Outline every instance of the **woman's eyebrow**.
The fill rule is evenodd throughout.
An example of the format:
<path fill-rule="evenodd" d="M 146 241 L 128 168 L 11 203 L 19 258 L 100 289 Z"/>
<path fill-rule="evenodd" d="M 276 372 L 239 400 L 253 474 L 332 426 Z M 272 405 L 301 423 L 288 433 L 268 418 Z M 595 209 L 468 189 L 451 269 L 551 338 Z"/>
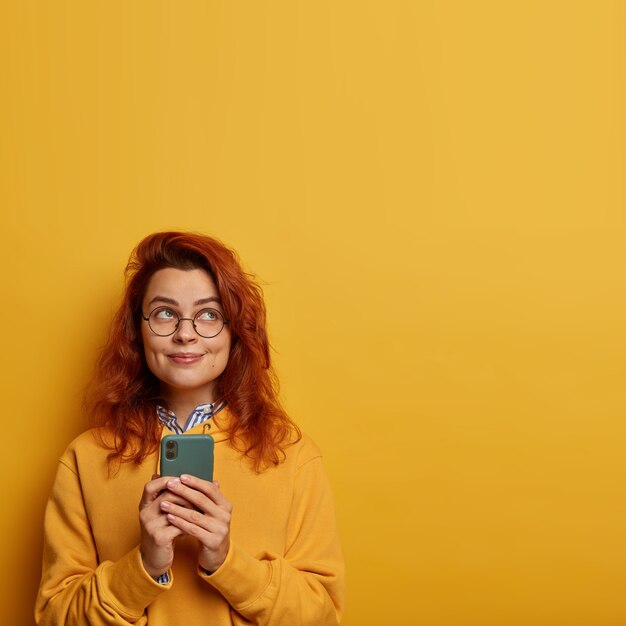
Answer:
<path fill-rule="evenodd" d="M 221 305 L 221 299 L 217 296 L 211 296 L 206 298 L 205 298 L 195 301 L 194 306 L 199 305 L 205 304 L 213 302 L 220 303 Z"/>
<path fill-rule="evenodd" d="M 148 304 L 152 304 L 156 302 L 161 302 L 174 305 L 179 307 L 179 302 L 174 299 L 164 296 L 156 295 Z M 219 303 L 221 304 L 220 298 L 216 296 L 210 296 L 210 297 L 199 299 L 194 302 L 194 306 L 196 306 L 213 302 Z"/>
<path fill-rule="evenodd" d="M 180 304 L 174 299 L 163 296 L 158 295 L 154 297 L 153 297 L 149 303 L 147 304 L 152 304 L 156 302 L 163 302 L 169 304 L 176 305 Z"/>

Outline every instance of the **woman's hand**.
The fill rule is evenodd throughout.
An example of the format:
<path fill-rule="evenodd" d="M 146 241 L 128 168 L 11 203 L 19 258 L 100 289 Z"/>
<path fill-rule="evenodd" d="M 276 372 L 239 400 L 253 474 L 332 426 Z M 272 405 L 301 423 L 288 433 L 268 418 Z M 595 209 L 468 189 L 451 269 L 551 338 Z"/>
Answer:
<path fill-rule="evenodd" d="M 158 577 L 169 570 L 172 564 L 174 556 L 174 543 L 176 538 L 184 534 L 180 528 L 170 524 L 161 507 L 164 502 L 174 503 L 181 508 L 190 506 L 185 500 L 175 495 L 175 491 L 167 490 L 168 481 L 177 480 L 170 477 L 159 477 L 154 475 L 152 480 L 145 485 L 139 507 L 139 517 L 141 529 L 141 544 L 140 549 L 143 565 L 148 574 L 154 578 Z"/>
<path fill-rule="evenodd" d="M 193 505 L 196 509 L 189 509 L 169 499 L 160 501 L 161 510 L 167 512 L 167 521 L 183 534 L 195 537 L 199 542 L 198 564 L 212 574 L 224 562 L 230 546 L 230 527 L 232 504 L 220 493 L 219 484 L 188 475 L 182 475 L 179 481 L 170 480 L 167 484 L 168 490 Z"/>

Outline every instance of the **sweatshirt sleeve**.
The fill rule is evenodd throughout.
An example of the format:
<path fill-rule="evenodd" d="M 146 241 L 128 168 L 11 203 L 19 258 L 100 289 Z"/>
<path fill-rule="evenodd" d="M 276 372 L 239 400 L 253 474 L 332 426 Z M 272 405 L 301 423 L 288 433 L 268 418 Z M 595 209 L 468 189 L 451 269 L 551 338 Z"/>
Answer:
<path fill-rule="evenodd" d="M 296 472 L 294 497 L 288 524 L 288 540 L 284 556 L 268 553 L 252 556 L 232 541 L 225 563 L 211 576 L 199 571 L 200 575 L 224 596 L 234 610 L 233 621 L 237 624 L 254 624 L 260 626 L 272 624 L 289 624 L 293 626 L 331 626 L 339 624 L 344 605 L 344 565 L 338 538 L 334 509 L 330 488 L 322 466 L 321 457 L 317 456 L 305 462 Z"/>
<path fill-rule="evenodd" d="M 95 544 L 84 505 L 79 476 L 69 463 L 61 459 L 51 494 L 45 511 L 42 577 L 35 608 L 36 623 L 42 626 L 78 625 L 141 626 L 146 624 L 145 609 L 159 594 L 169 589 L 171 585 L 160 585 L 149 576 L 143 567 L 138 546 L 115 562 L 107 561 L 99 562 Z"/>

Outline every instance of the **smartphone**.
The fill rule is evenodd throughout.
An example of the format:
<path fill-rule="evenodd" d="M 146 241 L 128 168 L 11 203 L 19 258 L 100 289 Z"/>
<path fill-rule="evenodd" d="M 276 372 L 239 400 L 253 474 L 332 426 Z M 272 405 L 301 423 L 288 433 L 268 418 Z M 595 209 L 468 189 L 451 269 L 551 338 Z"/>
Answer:
<path fill-rule="evenodd" d="M 214 440 L 210 435 L 201 434 L 197 435 L 169 435 L 164 437 L 161 442 L 160 476 L 179 476 L 183 474 L 189 474 L 209 481 L 213 481 L 214 453 Z"/>

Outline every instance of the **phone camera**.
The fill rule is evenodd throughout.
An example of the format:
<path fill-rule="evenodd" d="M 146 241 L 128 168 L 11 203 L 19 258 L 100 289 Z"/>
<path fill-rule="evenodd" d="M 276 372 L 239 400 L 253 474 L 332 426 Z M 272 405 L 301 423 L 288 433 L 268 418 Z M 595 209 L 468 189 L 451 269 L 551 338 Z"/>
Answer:
<path fill-rule="evenodd" d="M 176 456 L 175 451 L 172 449 L 167 449 L 165 455 L 167 460 L 173 460 Z"/>

